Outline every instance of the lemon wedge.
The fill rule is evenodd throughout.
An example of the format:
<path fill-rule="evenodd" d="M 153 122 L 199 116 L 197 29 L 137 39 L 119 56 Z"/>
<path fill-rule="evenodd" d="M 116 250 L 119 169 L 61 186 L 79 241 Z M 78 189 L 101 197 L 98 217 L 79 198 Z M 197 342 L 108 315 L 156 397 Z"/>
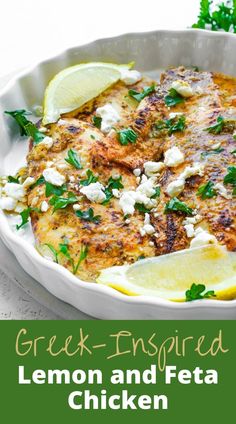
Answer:
<path fill-rule="evenodd" d="M 120 79 L 123 71 L 129 69 L 133 66 L 133 62 L 121 65 L 99 62 L 94 62 L 90 63 L 84 63 L 63 69 L 62 71 L 55 75 L 48 85 L 45 92 L 44 101 L 43 126 L 57 121 L 61 114 L 70 112 L 80 107 L 87 102 L 100 94 Z"/>
<path fill-rule="evenodd" d="M 196 248 L 183 250 L 178 252 L 161 256 L 141 260 L 131 265 L 116 266 L 102 270 L 97 280 L 97 283 L 112 287 L 128 295 L 146 295 L 158 297 L 175 301 L 185 301 L 185 292 L 190 288 L 193 283 L 198 284 L 204 284 L 207 290 L 214 290 L 217 299 L 227 300 L 236 298 L 236 254 L 228 252 L 225 247 L 217 245 L 209 245 Z"/>

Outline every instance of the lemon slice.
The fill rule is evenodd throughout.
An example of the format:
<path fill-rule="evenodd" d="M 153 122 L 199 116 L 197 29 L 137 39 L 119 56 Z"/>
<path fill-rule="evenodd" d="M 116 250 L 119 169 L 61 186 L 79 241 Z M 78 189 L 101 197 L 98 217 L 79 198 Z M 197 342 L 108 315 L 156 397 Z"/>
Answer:
<path fill-rule="evenodd" d="M 58 120 L 61 114 L 70 112 L 80 107 L 87 102 L 100 94 L 121 78 L 122 71 L 129 69 L 133 66 L 133 62 L 121 65 L 99 62 L 94 62 L 90 63 L 85 63 L 66 68 L 57 74 L 50 82 L 45 91 L 44 106 L 43 125 L 55 122 Z"/>
<path fill-rule="evenodd" d="M 145 295 L 154 296 L 175 301 L 185 301 L 185 292 L 190 288 L 193 283 L 198 284 L 204 284 L 207 290 L 214 290 L 217 298 L 226 300 L 236 298 L 236 254 L 228 252 L 223 246 L 215 245 L 209 245 L 203 247 L 183 250 L 178 252 L 157 257 L 141 260 L 132 265 L 118 266 L 113 267 L 102 270 L 97 280 L 98 284 L 103 284 L 114 288 L 128 295 Z"/>

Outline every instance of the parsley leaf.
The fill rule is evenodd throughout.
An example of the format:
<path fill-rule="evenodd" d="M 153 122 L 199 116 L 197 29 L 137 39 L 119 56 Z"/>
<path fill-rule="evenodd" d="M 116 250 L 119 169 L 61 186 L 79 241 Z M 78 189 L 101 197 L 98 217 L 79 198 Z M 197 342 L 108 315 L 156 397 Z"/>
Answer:
<path fill-rule="evenodd" d="M 95 127 L 98 127 L 96 128 L 101 129 L 102 118 L 95 115 L 94 115 L 92 119 L 92 121 Z"/>
<path fill-rule="evenodd" d="M 197 195 L 198 196 L 202 198 L 200 199 L 206 200 L 204 199 L 215 197 L 217 195 L 216 190 L 212 187 L 214 187 L 214 183 L 212 181 L 208 181 L 206 184 L 202 185 L 198 188 Z"/>
<path fill-rule="evenodd" d="M 45 135 L 38 130 L 35 124 L 30 121 L 25 117 L 31 113 L 24 110 L 16 110 L 14 111 L 5 111 L 5 113 L 9 115 L 16 120 L 17 124 L 19 125 L 20 131 L 21 136 L 28 136 L 33 138 L 35 144 L 37 144 L 41 142 L 45 137 Z"/>
<path fill-rule="evenodd" d="M 114 197 L 112 191 L 114 189 L 120 189 L 124 188 L 124 187 L 121 181 L 122 181 L 122 176 L 121 176 L 117 179 L 115 179 L 111 177 L 109 178 L 108 183 L 105 189 L 105 191 L 106 199 L 101 203 L 104 205 L 108 204 L 111 199 L 112 198 Z"/>
<path fill-rule="evenodd" d="M 7 179 L 9 183 L 15 183 L 19 184 L 19 177 L 8 176 Z"/>
<path fill-rule="evenodd" d="M 63 254 L 68 260 L 72 267 L 73 273 L 74 274 L 76 274 L 80 265 L 82 261 L 86 259 L 88 252 L 88 246 L 84 246 L 84 245 L 81 246 L 80 255 L 77 263 L 76 264 L 70 254 L 69 249 L 68 242 L 66 241 L 63 243 L 59 244 L 59 253 Z"/>
<path fill-rule="evenodd" d="M 83 211 L 79 211 L 81 210 L 76 211 L 76 216 L 83 220 L 96 223 L 97 225 L 100 221 L 101 217 L 100 215 L 94 215 L 94 210 L 91 208 L 87 209 L 89 210 Z"/>
<path fill-rule="evenodd" d="M 225 185 L 230 184 L 231 184 L 236 187 L 236 168 L 235 166 L 231 166 L 227 168 L 228 172 L 229 173 L 225 175 L 227 176 L 225 176 L 223 181 Z"/>
<path fill-rule="evenodd" d="M 29 222 L 30 213 L 32 209 L 29 207 L 25 209 L 21 212 L 20 211 L 21 220 L 22 220 L 20 225 L 16 225 L 17 230 L 18 230 L 24 226 L 25 224 Z"/>
<path fill-rule="evenodd" d="M 58 263 L 58 255 L 59 251 L 58 253 L 57 251 L 51 244 L 47 243 L 44 244 L 50 249 L 54 256 L 55 262 Z"/>
<path fill-rule="evenodd" d="M 78 156 L 76 151 L 72 149 L 69 149 L 68 152 L 68 156 L 69 157 L 65 158 L 65 161 L 77 169 L 81 169 L 83 168 L 81 164 Z"/>
<path fill-rule="evenodd" d="M 128 143 L 135 143 L 138 137 L 135 131 L 130 128 L 125 129 L 119 130 L 117 131 L 118 137 L 118 141 L 119 139 L 120 144 L 124 145 L 128 145 Z"/>
<path fill-rule="evenodd" d="M 218 154 L 224 151 L 224 148 L 219 147 L 219 148 L 212 150 L 206 151 L 201 153 L 201 157 L 206 157 L 210 155 Z"/>
<path fill-rule="evenodd" d="M 52 205 L 54 206 L 53 210 L 53 214 L 56 210 L 66 208 L 67 206 L 75 203 L 79 200 L 78 199 L 72 192 L 68 192 L 68 196 L 67 198 L 63 197 L 58 197 L 60 196 L 54 195 L 49 201 L 50 205 Z"/>
<path fill-rule="evenodd" d="M 89 184 L 94 183 L 98 181 L 98 176 L 97 178 L 89 168 L 86 173 L 88 178 L 84 180 L 80 180 L 80 184 L 84 186 L 88 186 Z"/>
<path fill-rule="evenodd" d="M 181 115 L 178 119 L 174 118 L 169 119 L 161 121 L 159 121 L 155 124 L 155 128 L 158 130 L 168 129 L 168 134 L 170 135 L 174 132 L 181 131 L 182 133 L 186 127 L 186 123 L 185 125 L 186 119 L 184 115 Z"/>
<path fill-rule="evenodd" d="M 161 190 L 159 186 L 154 188 L 155 192 L 151 197 L 151 199 L 156 199 L 154 198 L 160 197 Z"/>
<path fill-rule="evenodd" d="M 200 5 L 200 12 L 197 23 L 191 26 L 194 28 L 208 29 L 210 28 L 214 31 L 221 29 L 227 32 L 233 29 L 233 32 L 236 32 L 236 4 L 235 0 L 231 4 L 229 3 L 220 2 L 220 4 L 215 5 L 216 9 L 211 8 L 212 0 L 201 0 Z M 211 26 L 206 28 L 206 25 Z"/>
<path fill-rule="evenodd" d="M 217 123 L 211 126 L 204 129 L 204 131 L 215 134 L 215 135 L 221 133 L 223 131 L 225 124 L 225 119 L 221 116 L 220 115 L 217 119 Z"/>
<path fill-rule="evenodd" d="M 142 213 L 150 213 L 150 209 L 147 209 L 144 205 L 139 203 L 135 203 L 135 209 Z"/>
<path fill-rule="evenodd" d="M 67 189 L 66 190 L 66 185 L 64 184 L 61 186 L 56 186 L 48 182 L 45 182 L 45 193 L 46 197 L 48 197 L 52 195 L 61 196 Z"/>
<path fill-rule="evenodd" d="M 139 92 L 135 90 L 131 89 L 128 91 L 128 95 L 136 100 L 136 101 L 140 102 L 147 96 L 155 91 L 155 86 L 154 84 L 149 87 L 143 87 L 145 88 L 141 91 L 143 92 Z"/>
<path fill-rule="evenodd" d="M 186 291 L 185 295 L 186 297 L 186 301 L 193 301 L 195 300 L 207 298 L 214 297 L 216 296 L 214 291 L 213 290 L 203 293 L 206 289 L 205 285 L 201 284 L 192 284 L 191 288 L 190 289 Z"/>
<path fill-rule="evenodd" d="M 175 89 L 171 88 L 168 93 L 168 95 L 166 95 L 164 99 L 165 101 L 166 106 L 171 107 L 184 102 L 185 100 Z"/>
<path fill-rule="evenodd" d="M 187 215 L 193 215 L 193 209 L 187 206 L 186 204 L 175 197 L 174 196 L 166 205 L 164 211 L 165 214 L 172 212 L 181 212 Z"/>
<path fill-rule="evenodd" d="M 231 151 L 231 154 L 234 154 L 235 156 L 236 152 L 236 148 L 235 150 Z"/>

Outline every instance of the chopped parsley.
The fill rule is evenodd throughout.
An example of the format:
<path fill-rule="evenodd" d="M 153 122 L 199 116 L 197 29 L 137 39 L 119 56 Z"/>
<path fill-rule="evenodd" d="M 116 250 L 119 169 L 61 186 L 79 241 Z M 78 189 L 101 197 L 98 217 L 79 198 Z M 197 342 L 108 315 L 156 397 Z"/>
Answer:
<path fill-rule="evenodd" d="M 217 194 L 216 190 L 214 188 L 214 184 L 212 181 L 208 181 L 206 184 L 202 185 L 198 188 L 197 195 L 198 196 L 202 198 L 200 199 L 206 200 L 204 199 L 215 197 Z"/>
<path fill-rule="evenodd" d="M 203 158 L 211 155 L 218 154 L 224 151 L 224 148 L 219 147 L 219 148 L 212 150 L 206 151 L 201 153 L 201 157 L 203 157 Z"/>
<path fill-rule="evenodd" d="M 144 205 L 139 203 L 135 203 L 135 209 L 142 213 L 150 213 L 150 209 L 147 209 Z"/>
<path fill-rule="evenodd" d="M 175 197 L 174 196 L 166 205 L 164 211 L 165 214 L 167 214 L 171 212 L 181 212 L 187 215 L 193 215 L 193 209 L 187 206 L 186 204 Z"/>
<path fill-rule="evenodd" d="M 5 113 L 9 115 L 16 120 L 17 123 L 20 129 L 20 132 L 21 136 L 27 136 L 32 137 L 35 144 L 37 144 L 41 142 L 45 137 L 45 135 L 39 131 L 35 124 L 27 119 L 26 116 L 32 114 L 23 109 L 21 110 L 9 111 L 5 111 Z"/>
<path fill-rule="evenodd" d="M 236 148 L 235 150 L 231 151 L 231 154 L 234 154 L 235 156 L 236 152 Z"/>
<path fill-rule="evenodd" d="M 215 134 L 215 135 L 221 133 L 223 131 L 225 124 L 225 119 L 221 116 L 220 115 L 217 119 L 217 123 L 204 129 L 204 131 Z"/>
<path fill-rule="evenodd" d="M 156 199 L 154 198 L 160 197 L 161 190 L 159 186 L 154 188 L 155 192 L 151 197 L 151 199 Z"/>
<path fill-rule="evenodd" d="M 216 31 L 222 29 L 228 33 L 232 29 L 235 34 L 236 30 L 236 1 L 234 0 L 231 4 L 226 2 L 226 5 L 222 0 L 219 4 L 212 6 L 212 0 L 200 0 L 200 12 L 198 18 L 198 22 L 191 26 L 194 28 L 209 29 Z"/>
<path fill-rule="evenodd" d="M 25 209 L 21 212 L 20 213 L 21 219 L 21 223 L 18 225 L 16 225 L 17 230 L 18 230 L 24 226 L 25 224 L 29 222 L 29 220 L 31 209 L 30 207 L 29 207 Z"/>
<path fill-rule="evenodd" d="M 72 192 L 68 192 L 68 197 L 62 197 L 55 195 L 49 200 L 50 205 L 53 205 L 53 213 L 57 210 L 66 208 L 67 206 L 75 203 L 79 200 L 78 199 Z"/>
<path fill-rule="evenodd" d="M 118 141 L 119 139 L 120 144 L 124 145 L 128 145 L 128 143 L 135 143 L 138 137 L 136 132 L 130 128 L 125 128 L 127 129 L 117 130 L 118 137 Z"/>
<path fill-rule="evenodd" d="M 122 176 L 121 176 L 117 179 L 115 179 L 111 177 L 109 178 L 108 183 L 105 189 L 105 192 L 106 198 L 103 202 L 102 204 L 104 205 L 108 204 L 111 199 L 112 198 L 114 197 L 112 191 L 114 189 L 119 189 L 117 190 L 124 188 L 123 184 L 122 183 Z"/>
<path fill-rule="evenodd" d="M 48 197 L 52 195 L 61 196 L 67 189 L 65 184 L 64 184 L 61 186 L 56 186 L 48 182 L 45 182 L 45 193 L 46 197 Z"/>
<path fill-rule="evenodd" d="M 94 210 L 91 208 L 87 209 L 89 210 L 83 211 L 79 211 L 81 210 L 76 211 L 76 216 L 83 220 L 91 222 L 98 224 L 100 222 L 101 216 L 99 215 L 94 216 Z"/>
<path fill-rule="evenodd" d="M 97 178 L 89 168 L 86 173 L 87 177 L 87 179 L 83 180 L 81 180 L 79 181 L 82 186 L 87 186 L 98 181 L 98 176 Z"/>
<path fill-rule="evenodd" d="M 72 149 L 69 149 L 68 151 L 68 155 L 65 159 L 65 161 L 77 169 L 81 169 L 83 168 L 80 162 L 80 160 L 78 156 L 76 151 Z"/>
<path fill-rule="evenodd" d="M 228 172 L 224 178 L 223 182 L 224 182 L 225 185 L 230 184 L 234 185 L 233 186 L 233 196 L 235 196 L 236 194 L 236 168 L 235 166 L 231 166 L 227 168 Z"/>
<path fill-rule="evenodd" d="M 85 260 L 88 254 L 88 246 L 84 246 L 82 243 L 78 262 L 77 260 L 77 264 L 72 257 L 69 251 L 69 244 L 67 238 L 66 240 L 65 238 L 64 243 L 60 243 L 57 251 L 51 244 L 47 243 L 45 245 L 50 249 L 54 256 L 55 263 L 59 263 L 58 257 L 61 254 L 67 258 L 69 262 L 72 267 L 73 274 L 76 274 L 80 265 L 81 265 L 81 262 Z"/>
<path fill-rule="evenodd" d="M 186 119 L 184 115 L 181 115 L 181 116 L 177 118 L 179 119 L 173 118 L 161 121 L 159 121 L 155 124 L 155 128 L 158 130 L 168 130 L 168 134 L 170 135 L 175 132 L 179 131 L 183 132 L 186 127 Z"/>
<path fill-rule="evenodd" d="M 205 285 L 201 284 L 192 284 L 191 288 L 187 290 L 185 294 L 186 298 L 186 301 L 192 301 L 201 299 L 205 299 L 209 298 L 214 297 L 216 296 L 214 291 L 213 290 L 204 292 L 206 289 Z"/>
<path fill-rule="evenodd" d="M 98 127 L 96 128 L 101 129 L 102 118 L 95 115 L 94 115 L 92 119 L 92 121 L 95 127 Z"/>
<path fill-rule="evenodd" d="M 175 89 L 171 88 L 168 93 L 168 95 L 166 95 L 164 99 L 165 101 L 166 106 L 171 107 L 176 106 L 176 105 L 184 102 L 185 100 Z"/>
<path fill-rule="evenodd" d="M 19 177 L 8 176 L 7 179 L 9 183 L 15 183 L 19 184 Z"/>
<path fill-rule="evenodd" d="M 128 95 L 133 98 L 138 102 L 140 102 L 147 96 L 155 91 L 155 86 L 154 84 L 149 87 L 144 87 L 144 89 L 140 92 L 139 92 L 135 90 L 131 89 L 128 91 Z"/>

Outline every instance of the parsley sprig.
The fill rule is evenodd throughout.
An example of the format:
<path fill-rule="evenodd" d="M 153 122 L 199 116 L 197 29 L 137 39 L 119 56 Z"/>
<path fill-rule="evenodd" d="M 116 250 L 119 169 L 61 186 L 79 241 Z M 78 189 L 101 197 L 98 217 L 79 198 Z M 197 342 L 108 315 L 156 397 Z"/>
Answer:
<path fill-rule="evenodd" d="M 179 212 L 183 213 L 187 215 L 193 215 L 193 209 L 187 206 L 186 204 L 175 197 L 174 196 L 166 205 L 164 211 L 165 214 L 167 214 L 171 212 Z"/>
<path fill-rule="evenodd" d="M 112 198 L 114 197 L 112 191 L 114 189 L 119 189 L 117 190 L 124 188 L 123 184 L 122 183 L 122 176 L 121 176 L 117 179 L 115 179 L 112 177 L 109 178 L 107 185 L 105 189 L 105 192 L 106 198 L 103 202 L 102 204 L 104 205 L 108 204 L 111 199 Z"/>
<path fill-rule="evenodd" d="M 187 290 L 185 294 L 186 298 L 186 301 L 192 301 L 202 299 L 207 299 L 216 296 L 214 291 L 212 290 L 204 292 L 206 289 L 205 285 L 201 284 L 192 284 L 191 288 Z"/>
<path fill-rule="evenodd" d="M 199 187 L 197 192 L 197 196 L 201 197 L 201 199 L 206 200 L 204 199 L 211 198 L 212 198 L 216 196 L 217 194 L 216 190 L 214 188 L 214 184 L 212 181 L 208 181 L 208 182 L 204 184 Z"/>
<path fill-rule="evenodd" d="M 128 145 L 128 143 L 132 143 L 130 144 L 136 143 L 137 137 L 138 137 L 136 132 L 133 129 L 129 128 L 125 128 L 127 129 L 117 130 L 118 140 L 122 145 Z"/>
<path fill-rule="evenodd" d="M 172 133 L 180 131 L 181 133 L 186 127 L 186 119 L 184 115 L 181 115 L 181 116 L 177 118 L 173 118 L 165 120 L 161 120 L 156 123 L 155 126 L 156 129 L 161 131 L 164 130 L 168 130 L 168 134 L 171 135 Z"/>
<path fill-rule="evenodd" d="M 67 154 L 67 158 L 66 156 L 65 161 L 71 165 L 75 168 L 77 169 L 81 169 L 83 168 L 82 166 L 79 158 L 76 151 L 72 149 L 69 149 Z"/>
<path fill-rule="evenodd" d="M 39 212 L 41 211 L 37 208 L 28 207 L 21 212 L 20 213 L 21 219 L 21 223 L 18 225 L 16 225 L 16 229 L 18 230 L 23 227 L 23 226 L 29 222 L 30 214 L 33 211 Z"/>
<path fill-rule="evenodd" d="M 228 173 L 225 176 L 223 182 L 225 185 L 230 184 L 233 186 L 233 194 L 235 197 L 236 193 L 236 168 L 235 166 L 231 166 L 227 168 Z"/>
<path fill-rule="evenodd" d="M 98 176 L 97 178 L 89 168 L 86 173 L 87 177 L 87 179 L 81 180 L 79 181 L 81 186 L 87 186 L 98 181 Z"/>
<path fill-rule="evenodd" d="M 20 129 L 20 132 L 21 136 L 27 136 L 32 137 L 35 144 L 37 144 L 41 142 L 45 137 L 43 133 L 39 131 L 35 124 L 27 119 L 26 116 L 31 114 L 31 113 L 23 109 L 21 110 L 9 111 L 5 111 L 5 113 L 9 115 L 13 118 L 14 118 L 18 125 Z"/>
<path fill-rule="evenodd" d="M 230 31 L 236 32 L 236 0 L 233 0 L 231 4 L 223 1 L 216 5 L 214 11 L 211 6 L 213 2 L 210 0 L 200 0 L 200 12 L 198 18 L 198 22 L 191 26 L 194 28 L 209 29 L 216 31 L 222 29 L 227 32 Z"/>
<path fill-rule="evenodd" d="M 94 215 L 94 210 L 91 208 L 87 209 L 89 210 L 83 211 L 79 211 L 81 210 L 76 211 L 76 216 L 80 218 L 82 220 L 92 222 L 96 224 L 100 223 L 101 217 L 100 215 Z"/>
<path fill-rule="evenodd" d="M 171 88 L 168 93 L 165 97 L 164 99 L 166 106 L 171 107 L 176 106 L 176 105 L 184 102 L 185 101 L 184 97 L 183 97 L 173 88 Z"/>
<path fill-rule="evenodd" d="M 72 268 L 73 274 L 76 274 L 81 264 L 86 258 L 88 254 L 88 246 L 81 245 L 81 248 L 79 258 L 77 262 L 75 262 L 71 255 L 69 251 L 69 244 L 67 239 L 65 239 L 64 242 L 59 244 L 59 248 L 55 250 L 54 246 L 48 243 L 44 244 L 50 249 L 54 256 L 55 263 L 59 263 L 59 255 L 61 254 L 67 258 Z"/>
<path fill-rule="evenodd" d="M 138 102 L 140 102 L 147 96 L 155 91 L 155 86 L 154 84 L 149 87 L 144 87 L 144 89 L 140 92 L 137 91 L 133 89 L 131 89 L 128 91 L 128 95 L 133 98 Z"/>
<path fill-rule="evenodd" d="M 67 207 L 67 206 L 75 203 L 79 200 L 78 199 L 74 194 L 73 192 L 68 192 L 68 197 L 62 197 L 55 195 L 49 200 L 50 205 L 53 205 L 53 213 L 59 209 L 63 209 Z"/>
<path fill-rule="evenodd" d="M 216 124 L 212 124 L 214 125 L 208 127 L 203 130 L 213 134 L 218 134 L 222 132 L 224 128 L 226 123 L 224 118 L 221 116 L 220 115 L 217 119 L 217 120 Z"/>

